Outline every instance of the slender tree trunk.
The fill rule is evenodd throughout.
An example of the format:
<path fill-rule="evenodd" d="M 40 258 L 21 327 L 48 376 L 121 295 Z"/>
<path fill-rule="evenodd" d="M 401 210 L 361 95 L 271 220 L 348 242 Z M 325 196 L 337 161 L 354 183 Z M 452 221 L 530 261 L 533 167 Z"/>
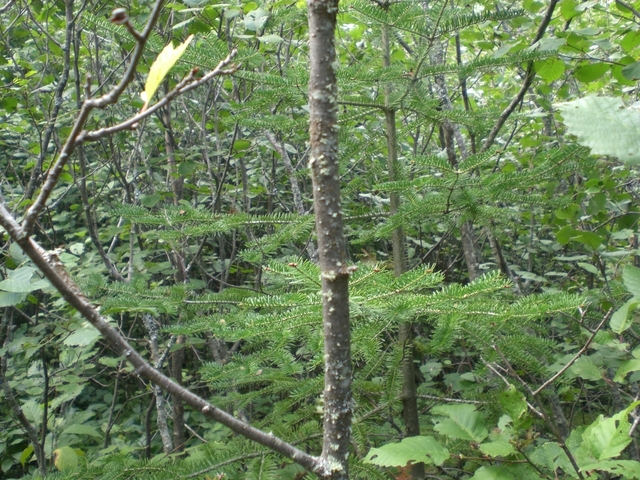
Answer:
<path fill-rule="evenodd" d="M 158 385 L 154 385 L 152 389 L 155 400 L 157 415 L 157 422 L 158 428 L 162 441 L 164 453 L 168 455 L 173 452 L 173 444 L 172 439 L 167 422 L 166 403 L 164 397 L 164 393 Z M 158 340 L 159 328 L 154 318 L 149 314 L 143 315 L 143 322 L 149 334 L 151 355 L 152 360 L 156 369 L 160 370 L 162 367 L 163 358 L 160 357 L 159 350 L 159 344 Z"/>
<path fill-rule="evenodd" d="M 413 334 L 412 323 L 402 323 L 399 328 L 399 341 L 403 349 L 402 364 L 402 394 L 404 430 L 405 436 L 410 437 L 420 435 L 419 417 L 417 403 L 417 389 L 415 379 Z M 388 85 L 385 89 L 385 125 L 387 140 L 387 154 L 389 177 L 390 182 L 398 180 L 398 169 L 396 123 L 396 111 L 390 104 L 391 89 Z M 404 233 L 402 227 L 398 227 L 393 231 L 392 244 L 394 267 L 394 275 L 401 276 L 406 270 L 404 242 Z M 389 26 L 385 24 L 382 29 L 383 64 L 386 68 L 391 66 L 390 51 Z M 400 196 L 396 191 L 390 193 L 390 215 L 397 214 L 400 206 Z M 424 478 L 424 464 L 419 463 L 411 465 L 411 478 L 416 479 Z"/>
<path fill-rule="evenodd" d="M 178 173 L 177 163 L 175 153 L 175 147 L 176 143 L 173 134 L 171 112 L 171 106 L 166 106 L 162 114 L 162 121 L 164 125 L 165 149 L 167 155 L 169 170 L 169 180 L 173 194 L 173 199 L 174 205 L 178 205 L 183 195 L 183 190 L 184 178 Z M 165 95 L 169 90 L 167 82 L 164 83 Z"/>
<path fill-rule="evenodd" d="M 184 406 L 181 397 L 173 394 L 172 399 L 173 427 L 173 440 L 174 452 L 180 452 L 184 451 L 185 435 Z M 171 354 L 171 358 L 172 376 L 178 384 L 182 385 L 182 372 L 184 357 L 184 344 L 186 339 L 186 335 L 179 335 L 176 340 L 176 344 L 183 346 Z"/>
<path fill-rule="evenodd" d="M 475 236 L 472 222 L 469 220 L 463 222 L 460 226 L 462 248 L 467 268 L 470 281 L 473 281 L 481 275 L 479 266 L 480 262 L 475 247 Z M 466 144 L 458 126 L 452 123 L 448 120 L 444 120 L 442 124 L 444 140 L 448 161 L 455 168 L 459 162 L 455 149 L 457 144 L 460 153 L 460 157 L 464 160 L 468 155 Z M 450 110 L 453 108 L 450 100 L 444 75 L 440 74 L 434 76 L 434 85 L 436 94 L 444 110 Z M 444 64 L 444 54 L 443 47 L 440 41 L 435 41 L 431 55 L 431 61 L 433 65 L 440 65 Z"/>
<path fill-rule="evenodd" d="M 335 41 L 334 36 L 338 6 L 338 0 L 308 0 L 310 71 L 309 90 L 310 124 L 309 130 L 311 147 L 309 164 L 312 176 L 320 271 L 322 284 L 325 363 L 324 412 L 324 432 L 322 456 L 324 471 L 318 475 L 326 479 L 348 479 L 348 460 L 352 412 L 351 382 L 352 372 L 350 353 L 350 331 L 348 282 L 351 271 L 347 263 L 340 194 L 340 180 L 338 163 L 337 92 Z"/>

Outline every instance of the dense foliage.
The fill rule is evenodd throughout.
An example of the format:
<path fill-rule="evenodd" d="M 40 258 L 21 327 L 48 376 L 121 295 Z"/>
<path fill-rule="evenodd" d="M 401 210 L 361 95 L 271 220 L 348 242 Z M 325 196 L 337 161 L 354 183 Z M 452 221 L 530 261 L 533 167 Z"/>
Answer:
<path fill-rule="evenodd" d="M 340 179 L 351 277 L 350 290 L 353 411 L 350 474 L 352 478 L 536 479 L 573 478 L 640 478 L 636 406 L 640 397 L 640 333 L 635 312 L 640 305 L 637 162 L 634 111 L 613 113 L 636 102 L 640 66 L 640 2 L 554 1 L 476 2 L 346 0 L 340 3 L 337 32 L 339 99 Z M 305 1 L 177 1 L 165 4 L 132 85 L 114 105 L 95 111 L 86 127 L 92 130 L 115 125 L 139 113 L 149 69 L 166 44 L 193 40 L 155 94 L 160 99 L 197 66 L 201 75 L 212 70 L 235 48 L 237 69 L 179 97 L 133 128 L 97 138 L 76 149 L 35 228 L 37 240 L 58 257 L 86 295 L 157 369 L 235 416 L 316 456 L 322 447 L 324 361 L 320 277 L 308 163 L 308 31 Z M 27 428 L 32 427 L 44 446 L 47 472 L 60 478 L 314 478 L 300 466 L 237 435 L 144 381 L 55 290 L 7 235 L 1 256 L 0 478 L 40 476 Z M 150 2 L 12 0 L 0 9 L 0 194 L 4 206 L 18 217 L 31 205 L 69 133 L 86 91 L 99 96 L 122 76 L 136 41 L 125 27 L 109 21 L 113 8 L 124 6 L 136 27 L 148 19 Z M 562 114 L 587 95 L 607 95 L 582 117 L 567 116 L 568 136 Z M 632 131 L 622 144 L 614 135 L 625 127 Z M 613 116 L 622 124 L 599 133 Z"/>

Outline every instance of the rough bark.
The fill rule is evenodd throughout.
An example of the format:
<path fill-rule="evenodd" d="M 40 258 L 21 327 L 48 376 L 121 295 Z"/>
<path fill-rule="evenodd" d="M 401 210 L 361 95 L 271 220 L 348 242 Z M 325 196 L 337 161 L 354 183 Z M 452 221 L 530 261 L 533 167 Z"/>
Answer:
<path fill-rule="evenodd" d="M 336 62 L 334 34 L 338 9 L 338 0 L 310 0 L 308 4 L 310 69 L 309 90 L 310 124 L 309 130 L 311 150 L 309 164 L 312 175 L 319 259 L 322 286 L 325 363 L 323 463 L 324 470 L 318 474 L 325 479 L 348 479 L 348 454 L 352 412 L 349 310 L 348 282 L 351 271 L 347 264 L 340 194 L 340 181 L 338 165 L 337 95 Z"/>

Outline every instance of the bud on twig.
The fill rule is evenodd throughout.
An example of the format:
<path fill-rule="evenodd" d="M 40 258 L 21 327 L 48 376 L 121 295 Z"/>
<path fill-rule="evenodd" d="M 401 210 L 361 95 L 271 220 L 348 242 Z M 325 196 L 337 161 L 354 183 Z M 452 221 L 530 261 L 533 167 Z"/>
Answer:
<path fill-rule="evenodd" d="M 120 25 L 127 23 L 129 20 L 128 14 L 126 9 L 124 8 L 117 8 L 112 11 L 110 21 L 115 24 Z"/>

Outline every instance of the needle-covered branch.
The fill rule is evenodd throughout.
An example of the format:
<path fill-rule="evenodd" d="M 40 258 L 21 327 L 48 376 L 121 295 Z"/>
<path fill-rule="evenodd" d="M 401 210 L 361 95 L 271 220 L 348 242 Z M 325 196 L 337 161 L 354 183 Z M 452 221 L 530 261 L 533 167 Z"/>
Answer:
<path fill-rule="evenodd" d="M 270 433 L 266 433 L 249 425 L 218 408 L 178 384 L 151 366 L 127 341 L 121 333 L 108 322 L 81 292 L 79 288 L 66 272 L 56 254 L 46 251 L 31 238 L 20 236 L 21 228 L 2 204 L 0 204 L 0 224 L 18 244 L 67 302 L 98 330 L 111 347 L 134 366 L 135 374 L 151 382 L 172 395 L 180 397 L 184 403 L 200 411 L 206 416 L 226 426 L 236 433 L 263 445 L 293 460 L 308 470 L 316 472 L 320 470 L 321 462 L 319 458 L 309 455 Z"/>

